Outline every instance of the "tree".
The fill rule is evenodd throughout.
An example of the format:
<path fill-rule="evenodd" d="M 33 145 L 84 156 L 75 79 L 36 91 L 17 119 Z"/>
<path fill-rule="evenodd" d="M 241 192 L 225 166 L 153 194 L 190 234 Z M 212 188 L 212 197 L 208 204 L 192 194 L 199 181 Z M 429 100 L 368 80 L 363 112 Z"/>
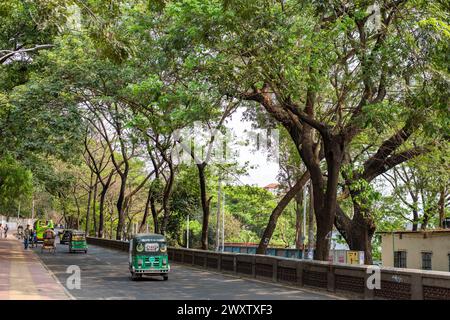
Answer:
<path fill-rule="evenodd" d="M 337 3 L 324 6 L 317 2 L 286 1 L 282 3 L 254 2 L 209 2 L 192 0 L 167 5 L 166 10 L 168 19 L 164 21 L 176 33 L 169 34 L 168 38 L 176 48 L 181 50 L 183 59 L 190 52 L 189 60 L 198 62 L 194 71 L 208 73 L 209 79 L 225 93 L 246 100 L 254 101 L 259 104 L 288 131 L 310 175 L 314 193 L 314 210 L 317 226 L 315 259 L 328 260 L 329 236 L 333 226 L 337 204 L 338 183 L 345 155 L 353 139 L 367 128 L 367 123 L 379 115 L 370 111 L 386 102 L 397 82 L 403 75 L 401 61 L 411 53 L 408 43 L 400 40 L 408 36 L 409 27 L 430 16 L 430 12 L 425 10 L 418 13 L 412 4 L 401 1 L 385 1 L 376 8 L 367 2 L 361 2 L 344 5 Z M 419 60 L 411 60 L 412 66 L 407 70 L 418 71 Z M 195 27 L 185 27 L 193 18 L 197 22 Z M 325 167 L 321 166 L 322 153 Z M 379 27 L 375 22 L 378 17 L 380 21 Z"/>
<path fill-rule="evenodd" d="M 99 210 L 98 237 L 102 238 L 104 233 L 104 214 L 106 194 L 112 182 L 112 179 L 115 173 L 115 169 L 111 167 L 110 161 L 111 157 L 109 153 L 109 150 L 101 138 L 97 135 L 91 133 L 92 137 L 90 140 L 86 134 L 85 143 L 85 163 L 96 176 L 97 181 L 101 184 Z"/>
<path fill-rule="evenodd" d="M 271 213 L 268 223 L 257 249 L 257 253 L 261 254 L 265 254 L 268 245 L 276 228 L 278 219 L 281 215 L 292 199 L 296 199 L 296 247 L 299 248 L 299 237 L 301 237 L 301 225 L 300 220 L 301 214 L 300 210 L 301 206 L 301 202 L 303 198 L 302 193 L 304 188 L 310 177 L 309 172 L 305 170 L 302 170 L 301 160 L 299 158 L 295 147 L 289 139 L 283 127 L 280 142 L 281 150 L 281 155 L 279 179 L 284 184 L 287 191 L 278 203 L 278 204 Z"/>
<path fill-rule="evenodd" d="M 393 168 L 390 172 L 386 172 L 383 176 L 391 185 L 393 189 L 392 197 L 398 202 L 402 204 L 405 210 L 396 211 L 407 221 L 412 221 L 412 231 L 417 231 L 418 229 L 425 230 L 429 227 L 435 226 L 438 227 L 443 227 L 442 221 L 449 206 L 449 188 L 448 183 L 449 179 L 447 170 L 441 170 L 447 167 L 448 157 L 441 150 L 436 150 L 435 152 L 419 157 Z M 439 167 L 434 167 L 437 162 Z"/>
<path fill-rule="evenodd" d="M 17 199 L 21 198 L 25 198 L 31 195 L 32 187 L 32 175 L 30 171 L 22 166 L 21 164 L 14 160 L 14 158 L 8 155 L 0 160 L 0 206 L 6 206 Z"/>

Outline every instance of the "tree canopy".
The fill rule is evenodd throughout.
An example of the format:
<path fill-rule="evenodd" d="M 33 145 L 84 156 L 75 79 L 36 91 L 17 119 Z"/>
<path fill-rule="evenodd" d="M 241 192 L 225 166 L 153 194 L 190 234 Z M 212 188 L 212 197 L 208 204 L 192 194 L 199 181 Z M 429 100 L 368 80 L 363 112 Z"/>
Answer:
<path fill-rule="evenodd" d="M 448 180 L 449 94 L 449 10 L 445 2 L 416 0 L 348 1 L 259 0 L 105 1 L 26 1 L 10 0 L 0 3 L 0 146 L 0 202 L 10 216 L 20 201 L 40 200 L 44 213 L 97 236 L 123 239 L 147 229 L 166 234 L 175 245 L 186 245 L 186 218 L 192 218 L 192 242 L 203 249 L 214 248 L 221 212 L 227 223 L 229 241 L 258 242 L 260 253 L 270 244 L 301 247 L 305 241 L 301 212 L 306 204 L 311 215 L 309 230 L 315 232 L 315 259 L 328 260 L 330 233 L 337 228 L 351 249 L 366 251 L 366 262 L 371 263 L 374 231 L 412 222 L 413 229 L 440 227 L 448 213 L 450 197 Z M 228 120 L 241 107 L 255 127 L 279 131 L 280 194 L 274 195 L 260 186 L 241 185 L 239 178 L 247 173 L 234 154 L 223 156 L 229 148 L 238 148 L 237 138 L 221 137 L 229 129 Z M 304 197 L 307 184 L 311 185 L 308 203 Z M 206 133 L 204 141 L 198 142 L 198 130 Z"/>

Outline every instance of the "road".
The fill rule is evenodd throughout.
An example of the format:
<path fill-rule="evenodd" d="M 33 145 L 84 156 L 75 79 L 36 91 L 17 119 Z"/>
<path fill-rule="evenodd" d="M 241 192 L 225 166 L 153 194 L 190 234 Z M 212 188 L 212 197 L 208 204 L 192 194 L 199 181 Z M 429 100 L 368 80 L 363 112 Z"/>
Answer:
<path fill-rule="evenodd" d="M 186 300 L 248 300 L 269 299 L 276 300 L 281 299 L 312 300 L 335 299 L 337 297 L 323 293 L 248 279 L 244 279 L 172 263 L 168 281 L 162 281 L 162 277 L 146 277 L 137 281 L 131 281 L 128 269 L 128 255 L 124 252 L 91 245 L 87 254 L 81 253 L 69 253 L 67 245 L 58 245 L 56 254 L 45 252 L 41 253 L 39 248 L 34 249 L 47 268 L 53 273 L 65 287 L 67 278 L 71 275 L 67 272 L 68 265 L 79 265 L 81 272 L 81 288 L 68 290 L 74 299 L 145 299 L 154 300 L 163 299 Z"/>

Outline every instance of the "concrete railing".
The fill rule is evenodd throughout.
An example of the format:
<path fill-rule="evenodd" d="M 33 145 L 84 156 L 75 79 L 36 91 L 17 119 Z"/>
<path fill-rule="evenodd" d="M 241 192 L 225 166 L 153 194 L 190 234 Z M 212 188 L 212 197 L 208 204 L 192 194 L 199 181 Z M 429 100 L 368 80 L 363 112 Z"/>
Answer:
<path fill-rule="evenodd" d="M 372 274 L 367 269 L 374 266 L 362 265 L 336 264 L 320 261 L 309 261 L 280 257 L 260 255 L 209 251 L 170 247 L 168 253 L 171 261 L 191 266 L 265 281 L 282 283 L 300 287 L 308 287 L 321 289 L 332 293 L 349 295 L 356 298 L 369 299 L 393 299 L 420 300 L 443 299 L 450 300 L 450 272 L 444 272 L 384 267 L 380 268 L 380 289 L 370 290 L 366 284 L 368 279 Z M 121 250 L 128 251 L 128 242 L 122 241 L 93 238 L 89 237 L 87 242 L 97 245 Z"/>

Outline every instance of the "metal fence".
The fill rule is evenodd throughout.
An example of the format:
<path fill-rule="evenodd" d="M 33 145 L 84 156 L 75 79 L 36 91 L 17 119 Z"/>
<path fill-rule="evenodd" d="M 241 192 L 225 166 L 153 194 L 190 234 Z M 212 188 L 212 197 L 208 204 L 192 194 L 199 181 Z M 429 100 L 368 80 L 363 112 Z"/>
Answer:
<path fill-rule="evenodd" d="M 297 249 L 283 248 L 270 248 L 270 247 L 266 249 L 266 255 L 283 257 L 301 259 L 303 254 L 302 250 Z M 251 254 L 256 254 L 257 246 L 248 246 L 228 245 L 224 245 L 224 252 L 242 253 Z M 307 249 L 304 256 L 308 256 L 308 251 Z"/>
<path fill-rule="evenodd" d="M 221 253 L 210 251 L 170 247 L 168 251 L 169 259 L 174 262 L 217 272 L 227 273 L 243 277 L 255 278 L 263 281 L 284 283 L 295 286 L 319 288 L 332 293 L 349 295 L 356 298 L 367 299 L 401 299 L 450 300 L 450 273 L 446 272 L 380 267 L 381 285 L 380 289 L 370 290 L 366 284 L 371 274 L 366 271 L 373 266 L 361 265 L 339 264 L 320 261 L 314 261 L 294 259 L 282 257 L 228 252 Z M 111 240 L 88 237 L 88 243 L 124 251 L 128 251 L 129 245 L 126 241 Z"/>

